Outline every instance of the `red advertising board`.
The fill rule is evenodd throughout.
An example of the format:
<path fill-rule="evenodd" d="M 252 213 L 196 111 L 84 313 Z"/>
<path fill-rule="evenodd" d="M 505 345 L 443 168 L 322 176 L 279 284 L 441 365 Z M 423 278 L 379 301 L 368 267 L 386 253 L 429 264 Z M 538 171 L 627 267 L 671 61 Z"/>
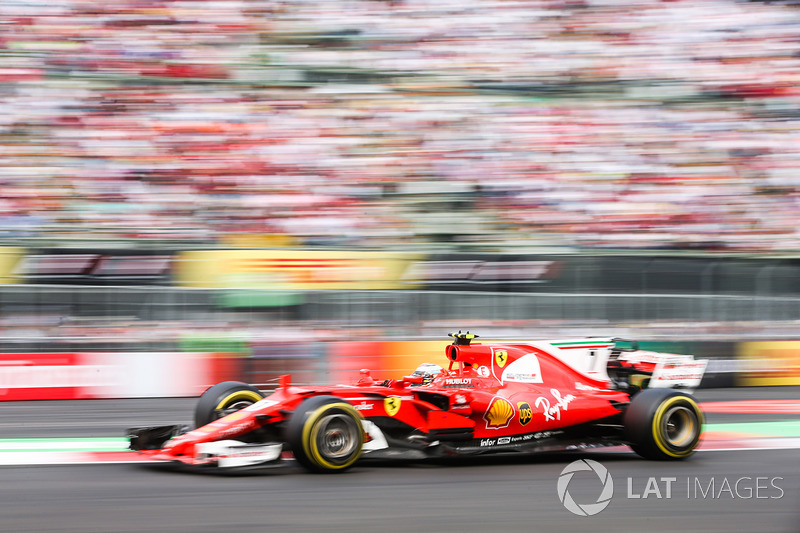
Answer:
<path fill-rule="evenodd" d="M 182 397 L 198 396 L 209 386 L 219 381 L 240 379 L 241 363 L 234 355 L 199 352 L 148 352 L 144 353 L 84 352 L 78 353 L 0 353 L 0 401 L 84 399 L 93 398 Z"/>
<path fill-rule="evenodd" d="M 18 354 L 0 354 L 0 400 L 74 399 L 80 396 L 82 390 L 101 379 L 101 369 L 79 365 L 80 355 L 73 353 L 20 353 Z"/>

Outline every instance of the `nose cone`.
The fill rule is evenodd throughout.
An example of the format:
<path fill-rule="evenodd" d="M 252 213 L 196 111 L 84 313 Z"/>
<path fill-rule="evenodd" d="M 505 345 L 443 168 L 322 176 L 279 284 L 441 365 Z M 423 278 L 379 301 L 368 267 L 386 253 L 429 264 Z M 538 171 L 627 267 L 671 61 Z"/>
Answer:
<path fill-rule="evenodd" d="M 195 443 L 193 440 L 181 437 L 177 437 L 167 442 L 163 450 L 162 450 L 153 457 L 156 459 L 170 461 L 180 461 L 186 463 L 194 462 Z"/>

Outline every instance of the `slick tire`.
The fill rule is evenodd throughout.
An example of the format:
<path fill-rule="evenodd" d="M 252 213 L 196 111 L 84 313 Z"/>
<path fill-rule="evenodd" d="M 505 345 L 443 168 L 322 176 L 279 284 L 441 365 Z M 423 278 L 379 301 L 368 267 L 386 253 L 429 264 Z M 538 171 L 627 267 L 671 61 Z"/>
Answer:
<path fill-rule="evenodd" d="M 318 473 L 341 472 L 351 467 L 360 457 L 364 441 L 364 434 L 361 415 L 350 403 L 332 396 L 316 396 L 303 401 L 291 416 L 286 429 L 286 440 L 297 461 L 309 471 Z"/>
<path fill-rule="evenodd" d="M 689 394 L 671 389 L 646 389 L 634 396 L 623 417 L 625 436 L 634 451 L 644 458 L 655 460 L 676 460 L 685 458 L 693 454 L 700 439 L 704 417 L 696 401 Z"/>
<path fill-rule="evenodd" d="M 219 383 L 206 390 L 201 396 L 196 406 L 194 418 L 196 427 L 200 427 L 234 412 L 247 407 L 261 400 L 264 396 L 257 387 L 241 382 L 229 381 Z"/>

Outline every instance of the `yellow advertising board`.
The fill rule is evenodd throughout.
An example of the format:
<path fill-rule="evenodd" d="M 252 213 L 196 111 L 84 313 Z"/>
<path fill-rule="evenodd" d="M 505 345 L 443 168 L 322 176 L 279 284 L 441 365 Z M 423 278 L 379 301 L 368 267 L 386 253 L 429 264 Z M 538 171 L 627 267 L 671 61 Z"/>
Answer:
<path fill-rule="evenodd" d="M 800 341 L 765 341 L 761 342 L 741 342 L 738 347 L 738 355 L 742 363 L 741 385 L 748 386 L 773 386 L 800 385 Z"/>
<path fill-rule="evenodd" d="M 412 260 L 420 259 L 416 254 L 365 251 L 361 252 L 274 249 L 270 250 L 234 250 L 188 251 L 179 253 L 175 270 L 177 283 L 182 286 L 200 288 L 216 288 L 269 290 L 344 290 L 363 289 L 374 290 L 408 288 L 408 284 L 399 282 Z"/>
<path fill-rule="evenodd" d="M 343 341 L 328 344 L 327 356 L 330 369 L 330 383 L 355 383 L 361 369 L 369 369 L 373 378 L 380 380 L 387 379 L 400 379 L 410 374 L 422 363 L 435 363 L 447 369 L 449 361 L 445 354 L 445 348 L 450 344 L 446 341 Z"/>
<path fill-rule="evenodd" d="M 11 284 L 20 282 L 19 276 L 15 275 L 15 270 L 18 264 L 25 254 L 25 249 L 17 247 L 0 247 L 0 284 Z"/>
<path fill-rule="evenodd" d="M 422 363 L 434 363 L 446 368 L 449 362 L 444 351 L 450 343 L 445 341 L 393 341 L 385 342 L 383 346 L 383 354 L 384 358 L 383 367 L 388 378 L 399 379 L 410 374 Z"/>

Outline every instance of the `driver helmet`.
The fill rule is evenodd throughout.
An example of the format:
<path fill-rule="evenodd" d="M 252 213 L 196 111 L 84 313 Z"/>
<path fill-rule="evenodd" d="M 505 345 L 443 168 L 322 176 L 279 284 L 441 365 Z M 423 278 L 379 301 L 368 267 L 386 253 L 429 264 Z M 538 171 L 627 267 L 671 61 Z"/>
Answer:
<path fill-rule="evenodd" d="M 422 381 L 418 385 L 426 385 L 432 382 L 436 376 L 443 372 L 443 368 L 437 364 L 429 363 L 423 363 L 417 367 L 415 371 L 410 375 L 417 377 L 422 377 Z"/>

